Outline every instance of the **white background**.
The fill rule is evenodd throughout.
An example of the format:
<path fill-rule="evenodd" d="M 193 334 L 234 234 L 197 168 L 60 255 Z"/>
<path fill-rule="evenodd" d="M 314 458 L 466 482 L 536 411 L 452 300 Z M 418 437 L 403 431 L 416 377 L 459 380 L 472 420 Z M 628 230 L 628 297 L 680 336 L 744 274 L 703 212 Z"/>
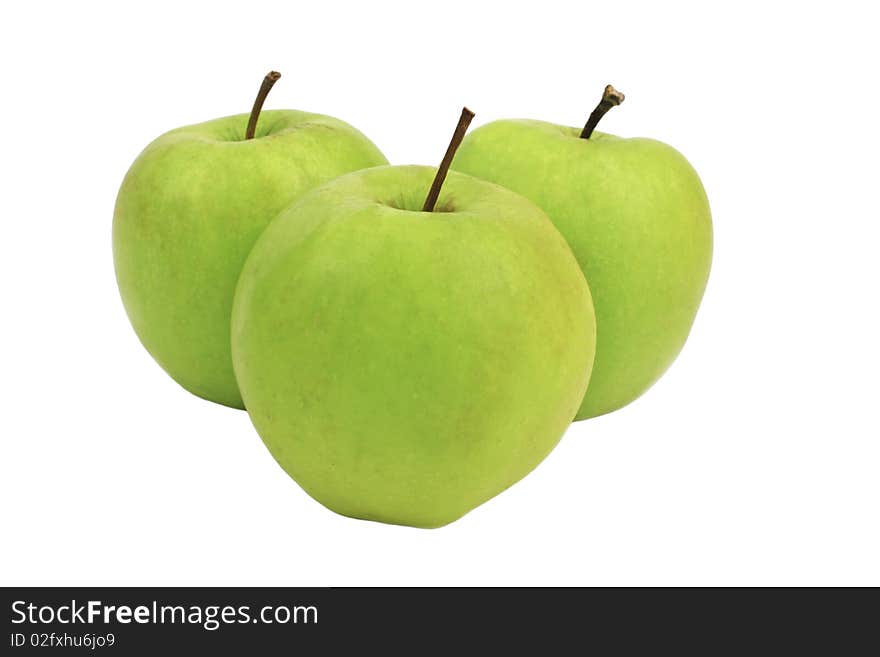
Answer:
<path fill-rule="evenodd" d="M 0 278 L 2 282 L 0 458 L 0 583 L 7 585 L 426 585 L 880 584 L 878 373 L 878 236 L 878 46 L 869 3 L 740 3 L 723 10 L 704 2 L 536 2 L 266 3 L 6 3 L 1 11 Z M 327 511 L 299 489 L 269 456 L 244 413 L 199 400 L 175 385 L 142 349 L 124 314 L 113 275 L 110 234 L 114 195 L 129 164 L 150 139 L 175 126 L 249 110 L 263 73 L 274 67 L 285 74 L 266 104 L 335 114 L 366 132 L 394 163 L 437 164 L 464 103 L 476 111 L 475 125 L 514 115 L 580 126 L 609 81 L 627 94 L 627 102 L 604 118 L 603 129 L 623 136 L 651 136 L 677 146 L 700 172 L 713 207 L 716 257 L 706 296 L 686 349 L 665 377 L 641 399 L 619 412 L 573 426 L 555 451 L 524 481 L 447 528 L 428 531 L 350 520 Z"/>

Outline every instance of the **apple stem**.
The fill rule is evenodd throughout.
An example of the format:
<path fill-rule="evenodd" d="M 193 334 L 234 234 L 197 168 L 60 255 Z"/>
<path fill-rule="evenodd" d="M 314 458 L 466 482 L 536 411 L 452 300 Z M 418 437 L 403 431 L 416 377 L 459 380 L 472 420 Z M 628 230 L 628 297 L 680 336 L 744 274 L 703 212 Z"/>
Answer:
<path fill-rule="evenodd" d="M 589 117 L 580 135 L 580 138 L 589 139 L 602 117 L 612 108 L 622 103 L 625 98 L 624 94 L 618 91 L 611 85 L 607 85 L 604 90 L 603 95 L 601 100 Z"/>
<path fill-rule="evenodd" d="M 248 140 L 254 138 L 257 122 L 264 102 L 273 86 L 281 76 L 280 72 L 270 71 L 264 78 L 251 111 L 246 131 L 245 139 Z"/>
<path fill-rule="evenodd" d="M 463 139 L 469 125 L 475 115 L 472 111 L 464 107 L 448 147 L 439 167 L 425 201 L 422 210 L 424 212 L 433 212 L 442 187 L 455 154 Z"/>

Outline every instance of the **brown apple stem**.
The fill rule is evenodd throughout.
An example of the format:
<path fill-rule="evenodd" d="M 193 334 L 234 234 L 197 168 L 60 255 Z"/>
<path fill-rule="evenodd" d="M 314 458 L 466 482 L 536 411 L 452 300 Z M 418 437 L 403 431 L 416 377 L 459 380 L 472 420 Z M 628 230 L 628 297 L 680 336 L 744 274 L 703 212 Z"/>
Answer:
<path fill-rule="evenodd" d="M 450 166 L 455 154 L 463 139 L 469 125 L 475 115 L 472 111 L 464 107 L 448 147 L 438 169 L 421 211 L 428 212 L 432 212 L 434 209 Z"/>
<path fill-rule="evenodd" d="M 607 85 L 604 90 L 603 95 L 601 100 L 589 117 L 579 137 L 588 140 L 601 119 L 611 108 L 616 106 L 623 102 L 625 98 L 624 94 L 618 91 L 611 85 Z"/>
<path fill-rule="evenodd" d="M 245 139 L 248 140 L 254 138 L 257 123 L 263 104 L 271 89 L 281 76 L 281 74 L 275 71 L 270 71 L 264 78 L 251 111 L 246 131 Z"/>

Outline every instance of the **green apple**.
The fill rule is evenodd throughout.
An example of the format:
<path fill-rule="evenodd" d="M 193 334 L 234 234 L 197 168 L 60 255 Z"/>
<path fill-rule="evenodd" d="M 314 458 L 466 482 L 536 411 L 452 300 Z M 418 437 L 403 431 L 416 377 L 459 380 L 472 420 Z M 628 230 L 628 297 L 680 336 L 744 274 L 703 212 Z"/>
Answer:
<path fill-rule="evenodd" d="M 625 139 L 608 134 L 590 134 L 604 111 L 623 98 L 610 87 L 585 130 L 532 120 L 500 120 L 473 131 L 464 141 L 453 163 L 453 169 L 491 181 L 524 195 L 543 209 L 567 240 L 585 274 L 593 296 L 598 332 L 595 361 L 590 385 L 576 418 L 582 419 L 608 413 L 633 401 L 653 384 L 671 364 L 685 343 L 706 286 L 712 257 L 712 227 L 708 201 L 697 173 L 680 153 L 659 141 L 641 138 Z"/>
<path fill-rule="evenodd" d="M 388 163 L 377 147 L 353 127 L 332 117 L 299 111 L 266 111 L 259 115 L 255 138 L 244 139 L 249 114 L 231 116 L 174 130 L 157 138 L 138 156 L 125 177 L 117 198 L 113 223 L 113 252 L 117 279 L 124 305 L 135 331 L 150 354 L 182 386 L 198 396 L 233 407 L 243 407 L 231 362 L 229 324 L 235 284 L 248 252 L 271 219 L 300 194 L 343 173 Z M 259 99 L 250 117 L 252 125 L 262 103 Z"/>
<path fill-rule="evenodd" d="M 543 212 L 526 199 L 495 185 L 453 171 L 439 195 L 434 213 L 420 210 L 435 169 L 406 166 L 376 168 L 345 175 L 303 196 L 268 227 L 248 257 L 237 288 L 232 319 L 233 361 L 244 400 L 256 429 L 278 463 L 309 494 L 330 509 L 346 516 L 418 527 L 437 527 L 451 522 L 521 479 L 551 451 L 573 418 L 587 386 L 594 352 L 595 323 L 589 289 L 568 245 Z"/>

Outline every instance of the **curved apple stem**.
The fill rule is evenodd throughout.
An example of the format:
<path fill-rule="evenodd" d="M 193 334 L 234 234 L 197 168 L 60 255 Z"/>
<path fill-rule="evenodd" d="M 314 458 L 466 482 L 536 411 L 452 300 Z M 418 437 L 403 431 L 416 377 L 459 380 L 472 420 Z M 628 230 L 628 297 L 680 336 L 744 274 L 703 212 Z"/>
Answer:
<path fill-rule="evenodd" d="M 425 201 L 422 210 L 424 212 L 432 212 L 435 206 L 450 166 L 455 154 L 463 139 L 469 125 L 475 114 L 466 107 L 464 107 L 448 147 L 439 167 Z"/>
<path fill-rule="evenodd" d="M 271 89 L 281 76 L 280 72 L 270 71 L 264 78 L 254 103 L 249 119 L 246 131 L 245 139 L 248 140 L 254 138 L 257 123 L 263 104 Z"/>
<path fill-rule="evenodd" d="M 607 85 L 604 90 L 603 95 L 601 100 L 589 117 L 580 135 L 580 138 L 589 139 L 600 120 L 611 108 L 617 106 L 623 102 L 625 98 L 624 94 L 618 91 L 611 85 Z"/>

